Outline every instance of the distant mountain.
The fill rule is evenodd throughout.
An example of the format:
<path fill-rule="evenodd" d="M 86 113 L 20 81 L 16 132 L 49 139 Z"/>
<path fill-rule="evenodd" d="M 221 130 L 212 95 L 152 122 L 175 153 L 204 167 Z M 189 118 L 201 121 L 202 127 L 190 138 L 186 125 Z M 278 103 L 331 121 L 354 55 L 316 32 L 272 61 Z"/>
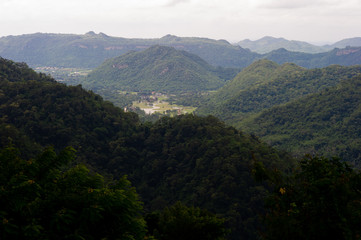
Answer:
<path fill-rule="evenodd" d="M 161 46 L 154 46 L 142 51 L 136 52 L 134 51 L 118 57 L 105 61 L 101 66 L 91 72 L 82 83 L 84 87 L 95 90 L 107 88 L 130 91 L 148 91 L 175 92 L 182 92 L 214 90 L 224 85 L 225 81 L 230 79 L 222 79 L 222 77 L 230 78 L 234 77 L 239 70 L 229 69 L 230 75 L 227 74 L 227 70 L 213 67 L 196 55 L 183 51 L 177 50 L 171 47 Z"/>
<path fill-rule="evenodd" d="M 255 134 L 256 134 L 269 143 L 282 149 L 287 150 L 300 155 L 307 153 L 316 153 L 328 156 L 340 155 L 345 160 L 347 160 L 359 167 L 361 166 L 361 144 L 360 140 L 361 132 L 361 74 L 356 77 L 342 81 L 334 87 L 326 88 L 321 91 L 290 102 L 284 105 L 280 105 L 264 111 L 255 117 L 244 122 L 242 124 Z"/>
<path fill-rule="evenodd" d="M 215 66 L 234 67 L 240 68 L 249 65 L 257 55 L 257 54 L 233 45 L 224 40 L 215 40 L 203 38 L 179 37 L 168 35 L 158 39 L 131 39 L 116 37 L 112 37 L 102 33 L 96 34 L 93 32 L 89 32 L 83 35 L 67 34 L 38 33 L 15 36 L 9 36 L 0 38 L 0 56 L 16 61 L 25 62 L 31 66 L 77 67 L 82 68 L 94 68 L 99 66 L 104 60 L 124 54 L 132 50 L 137 51 L 143 50 L 154 45 L 160 45 L 169 46 L 195 54 L 206 60 L 209 63 Z"/>
<path fill-rule="evenodd" d="M 332 48 L 338 48 L 355 47 L 360 47 L 361 45 L 361 37 L 354 37 L 356 38 L 352 38 L 344 39 L 335 43 L 330 46 Z"/>
<path fill-rule="evenodd" d="M 317 46 L 311 44 L 306 42 L 291 40 L 287 40 L 283 38 L 276 38 L 267 36 L 257 40 L 253 41 L 247 39 L 236 43 L 243 48 L 250 49 L 250 50 L 258 53 L 263 54 L 282 48 L 286 49 L 286 50 L 294 52 L 315 53 L 325 52 L 330 50 L 330 48 Z"/>
<path fill-rule="evenodd" d="M 263 55 L 262 57 L 276 62 L 279 64 L 288 63 L 286 62 L 294 63 L 300 66 L 307 68 L 321 68 L 336 64 L 344 66 L 358 65 L 361 64 L 361 47 L 349 47 L 341 49 L 336 48 L 332 50 L 327 52 L 314 54 L 297 52 L 292 52 L 282 48 Z"/>
<path fill-rule="evenodd" d="M 259 60 L 243 70 L 232 80 L 203 102 L 205 103 L 196 110 L 200 114 L 212 114 L 217 116 L 229 123 L 240 128 L 243 119 L 248 116 L 280 104 L 283 104 L 311 93 L 315 93 L 323 89 L 337 85 L 340 81 L 349 79 L 361 73 L 361 66 L 344 67 L 335 65 L 320 69 L 313 69 L 309 70 L 291 63 L 287 63 L 280 65 L 274 62 L 267 60 Z"/>

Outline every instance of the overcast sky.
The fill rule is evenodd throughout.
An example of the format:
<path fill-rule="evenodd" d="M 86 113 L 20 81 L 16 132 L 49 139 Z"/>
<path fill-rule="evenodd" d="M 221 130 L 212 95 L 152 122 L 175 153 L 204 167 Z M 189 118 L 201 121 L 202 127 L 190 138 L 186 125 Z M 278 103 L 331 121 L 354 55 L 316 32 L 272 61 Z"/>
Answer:
<path fill-rule="evenodd" d="M 247 39 L 255 40 L 264 36 L 283 37 L 290 40 L 299 40 L 311 42 L 335 42 L 344 38 L 361 37 L 361 0 L 0 0 L 0 36 L 16 35 L 39 32 L 56 33 L 73 33 L 82 34 L 89 31 L 102 32 L 108 35 L 131 38 L 157 38 L 169 34 L 185 37 L 205 37 L 215 39 L 225 39 L 232 42 Z"/>

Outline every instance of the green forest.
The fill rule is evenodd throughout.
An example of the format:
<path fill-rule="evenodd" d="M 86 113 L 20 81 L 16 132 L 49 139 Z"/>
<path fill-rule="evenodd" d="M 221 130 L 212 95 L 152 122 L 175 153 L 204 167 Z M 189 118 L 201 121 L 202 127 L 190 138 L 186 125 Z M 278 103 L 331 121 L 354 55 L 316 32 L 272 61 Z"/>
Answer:
<path fill-rule="evenodd" d="M 197 113 L 170 117 L 164 116 L 152 121 L 142 121 L 136 113 L 124 111 L 94 92 L 84 89 L 82 85 L 70 86 L 55 81 L 49 74 L 37 73 L 26 64 L 0 58 L 0 239 L 7 239 L 189 239 L 333 239 L 360 239 L 361 200 L 360 145 L 360 66 L 345 67 L 337 65 L 315 69 L 307 69 L 291 63 L 279 64 L 269 60 L 259 60 L 244 69 L 213 67 L 196 55 L 166 47 L 154 46 L 142 52 L 131 52 L 118 58 L 110 59 L 84 79 L 84 85 L 95 86 L 109 74 L 108 81 L 124 73 L 125 83 L 104 81 L 100 92 L 126 87 L 130 90 L 145 89 L 149 91 L 160 89 L 162 81 L 167 84 L 163 91 L 183 93 L 188 91 L 192 94 L 173 100 L 198 106 Z M 165 68 L 169 77 L 159 81 L 159 76 Z M 180 89 L 179 82 L 189 80 L 188 88 Z M 173 36 L 166 36 L 163 41 L 182 41 Z M 108 37 L 89 33 L 88 39 Z M 109 71 L 116 66 L 117 72 Z M 205 91 L 219 89 L 213 93 Z M 181 75 L 190 76 L 188 80 Z"/>

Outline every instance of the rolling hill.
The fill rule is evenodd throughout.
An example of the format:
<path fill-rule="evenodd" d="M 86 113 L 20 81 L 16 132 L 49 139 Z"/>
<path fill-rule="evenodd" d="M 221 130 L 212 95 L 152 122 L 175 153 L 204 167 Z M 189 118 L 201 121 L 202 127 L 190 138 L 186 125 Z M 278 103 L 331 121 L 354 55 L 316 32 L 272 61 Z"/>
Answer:
<path fill-rule="evenodd" d="M 213 114 L 225 120 L 232 125 L 237 126 L 245 116 L 259 112 L 277 105 L 286 103 L 290 101 L 307 95 L 308 94 L 317 92 L 328 87 L 336 86 L 340 81 L 349 79 L 361 73 L 361 66 L 346 67 L 335 65 L 319 69 L 306 69 L 294 64 L 287 63 L 280 65 L 274 62 L 267 60 L 259 60 L 243 70 L 232 80 L 203 102 L 205 103 L 196 110 L 200 114 Z"/>
<path fill-rule="evenodd" d="M 128 91 L 153 91 L 178 93 L 183 92 L 204 91 L 217 89 L 236 74 L 239 70 L 217 68 L 213 67 L 196 55 L 183 51 L 177 50 L 171 47 L 159 46 L 153 46 L 143 51 L 135 52 L 130 52 L 122 56 L 107 60 L 99 67 L 91 72 L 82 83 L 84 87 L 97 91 L 104 88 Z"/>

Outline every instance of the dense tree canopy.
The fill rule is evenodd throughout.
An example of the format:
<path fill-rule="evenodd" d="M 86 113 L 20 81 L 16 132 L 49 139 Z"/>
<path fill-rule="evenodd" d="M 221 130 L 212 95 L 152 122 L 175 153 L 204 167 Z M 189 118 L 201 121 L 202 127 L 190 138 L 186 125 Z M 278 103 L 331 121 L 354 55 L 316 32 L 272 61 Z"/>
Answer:
<path fill-rule="evenodd" d="M 18 150 L 11 146 L 0 150 L 0 235 L 2 239 L 125 239 L 143 239 L 145 232 L 145 224 L 141 215 L 142 211 L 142 206 L 134 189 L 126 178 L 122 177 L 117 181 L 106 181 L 100 174 L 92 173 L 83 165 L 73 165 L 74 155 L 74 149 L 70 148 L 65 149 L 57 155 L 50 147 L 33 159 L 25 160 L 20 157 Z"/>
<path fill-rule="evenodd" d="M 286 177 L 282 177 L 277 173 L 268 173 L 268 178 L 274 185 L 274 191 L 268 198 L 266 203 L 267 209 L 267 214 L 265 217 L 267 228 L 263 239 L 360 239 L 361 209 L 361 173 L 352 169 L 345 163 L 336 158 L 315 157 L 307 156 L 299 163 L 299 167 L 293 174 Z"/>

